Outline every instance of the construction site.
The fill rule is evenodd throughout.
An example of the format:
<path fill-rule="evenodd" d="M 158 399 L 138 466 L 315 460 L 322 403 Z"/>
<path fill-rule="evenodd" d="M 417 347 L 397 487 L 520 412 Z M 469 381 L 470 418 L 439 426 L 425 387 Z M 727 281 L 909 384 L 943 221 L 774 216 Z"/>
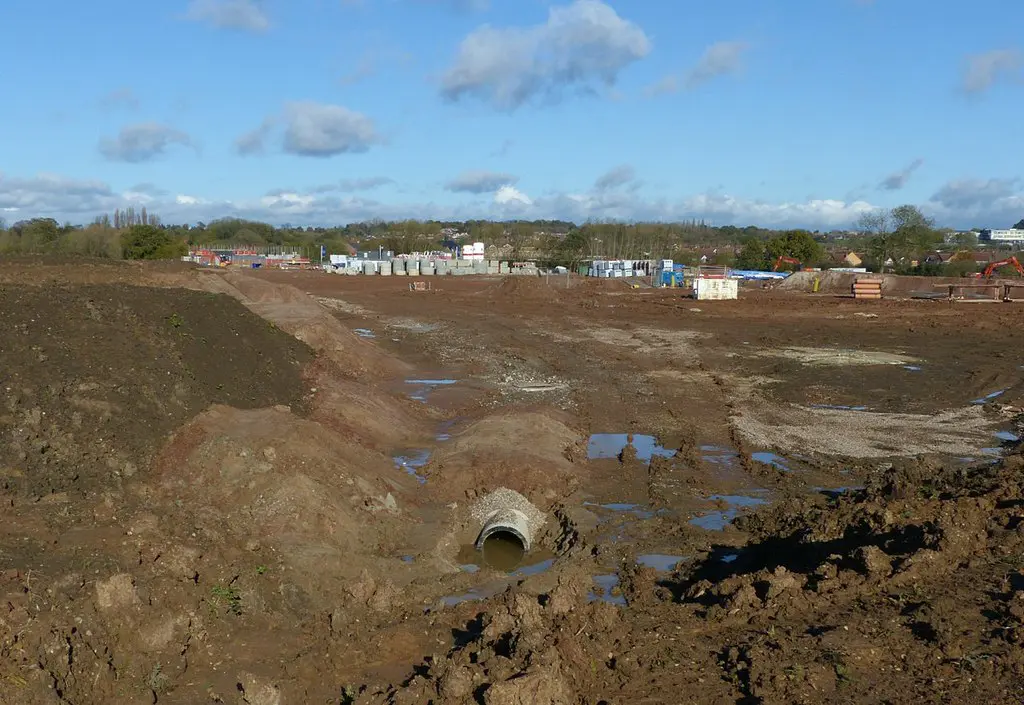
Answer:
<path fill-rule="evenodd" d="M 1024 701 L 1024 350 L 1020 322 L 1021 277 L 921 278 L 853 272 L 800 272 L 764 281 L 712 270 L 622 275 L 505 276 L 481 273 L 434 278 L 335 276 L 324 271 L 29 258 L 0 260 L 0 434 L 0 502 L 0 703 L 45 705 L 229 703 L 233 705 L 384 704 L 523 705 L 881 703 L 1018 703 Z"/>

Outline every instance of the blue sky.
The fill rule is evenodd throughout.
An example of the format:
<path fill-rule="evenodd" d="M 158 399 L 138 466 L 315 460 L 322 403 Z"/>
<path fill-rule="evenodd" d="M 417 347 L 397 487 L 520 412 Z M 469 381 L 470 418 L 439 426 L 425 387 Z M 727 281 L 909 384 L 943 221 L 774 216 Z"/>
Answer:
<path fill-rule="evenodd" d="M 0 216 L 9 222 L 39 215 L 83 223 L 118 206 L 144 205 L 170 223 L 240 216 L 293 224 L 333 224 L 373 218 L 534 218 L 664 220 L 701 217 L 715 224 L 843 228 L 871 209 L 915 202 L 945 225 L 1007 227 L 1023 217 L 1024 95 L 1024 4 L 995 0 L 739 0 L 718 4 L 694 0 L 169 0 L 36 1 L 4 4 L 0 16 L 6 40 L 0 45 Z"/>

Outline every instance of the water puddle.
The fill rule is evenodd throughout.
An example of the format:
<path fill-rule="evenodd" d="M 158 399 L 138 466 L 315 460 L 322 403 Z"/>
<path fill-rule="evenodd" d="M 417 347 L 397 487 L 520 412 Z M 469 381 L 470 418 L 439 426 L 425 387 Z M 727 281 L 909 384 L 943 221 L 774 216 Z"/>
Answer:
<path fill-rule="evenodd" d="M 812 404 L 809 408 L 834 410 L 853 411 L 869 411 L 869 407 L 865 406 L 833 405 L 828 404 Z"/>
<path fill-rule="evenodd" d="M 361 338 L 368 339 L 375 339 L 376 337 L 375 333 L 372 330 L 364 328 L 357 328 L 353 330 L 357 336 Z"/>
<path fill-rule="evenodd" d="M 400 557 L 400 558 L 402 562 L 408 564 L 414 562 L 414 556 L 410 555 L 404 555 Z"/>
<path fill-rule="evenodd" d="M 1003 390 L 998 390 L 982 397 L 974 400 L 970 403 L 973 405 L 983 405 L 1005 394 L 1009 390 L 1005 389 L 1001 389 Z"/>
<path fill-rule="evenodd" d="M 684 556 L 661 554 L 644 554 L 637 556 L 636 560 L 637 564 L 643 567 L 652 568 L 659 572 L 672 572 L 680 562 L 688 559 Z"/>
<path fill-rule="evenodd" d="M 596 575 L 592 577 L 595 585 L 595 590 L 590 591 L 588 595 L 588 602 L 594 602 L 599 600 L 611 604 L 625 607 L 627 603 L 619 588 L 619 578 L 617 574 L 609 574 L 605 575 Z"/>
<path fill-rule="evenodd" d="M 723 531 L 739 514 L 742 509 L 749 509 L 769 504 L 765 498 L 742 495 L 713 495 L 707 498 L 711 501 L 718 501 L 723 502 L 727 505 L 726 509 L 712 512 L 690 519 L 689 524 L 708 531 Z"/>
<path fill-rule="evenodd" d="M 468 601 L 477 601 L 486 599 L 492 596 L 481 590 L 473 589 L 468 592 L 454 595 L 445 596 L 440 600 L 443 605 L 447 607 L 453 607 Z"/>
<path fill-rule="evenodd" d="M 452 437 L 452 432 L 459 421 L 459 419 L 451 419 L 443 422 L 439 425 L 435 439 L 439 442 L 444 442 L 449 441 Z"/>
<path fill-rule="evenodd" d="M 737 463 L 739 453 L 733 449 L 712 445 L 702 445 L 700 449 L 702 453 L 702 459 L 704 462 L 725 467 L 734 467 Z"/>
<path fill-rule="evenodd" d="M 396 468 L 404 470 L 408 474 L 416 478 L 420 484 L 425 484 L 426 480 L 425 476 L 421 475 L 418 471 L 430 462 L 432 451 L 428 449 L 407 451 L 408 455 L 397 455 L 392 457 Z"/>
<path fill-rule="evenodd" d="M 448 386 L 456 384 L 458 380 L 450 379 L 406 379 L 405 384 L 414 385 L 418 387 L 415 391 L 409 394 L 409 398 L 426 404 L 428 395 L 440 387 Z"/>
<path fill-rule="evenodd" d="M 919 372 L 923 369 L 921 366 L 913 365 L 906 365 L 902 367 L 904 370 L 914 372 Z"/>
<path fill-rule="evenodd" d="M 785 459 L 780 455 L 770 452 L 756 452 L 751 454 L 753 460 L 785 472 L 792 472 Z"/>
<path fill-rule="evenodd" d="M 527 553 L 519 542 L 510 538 L 500 533 L 490 536 L 481 551 L 473 545 L 463 545 L 456 559 L 464 572 L 476 573 L 485 568 L 519 577 L 524 577 L 539 574 L 549 569 L 554 564 L 555 554 L 545 548 L 536 548 Z"/>
<path fill-rule="evenodd" d="M 994 434 L 996 438 L 1002 441 L 1010 443 L 1016 443 L 1020 441 L 1020 437 L 1017 435 L 1009 431 L 999 431 Z"/>
<path fill-rule="evenodd" d="M 632 445 L 635 450 L 638 459 L 645 462 L 650 462 L 653 457 L 670 458 L 676 456 L 676 451 L 666 449 L 658 444 L 654 436 L 639 434 L 621 434 L 592 434 L 588 440 L 588 459 L 617 459 L 627 446 Z"/>
<path fill-rule="evenodd" d="M 611 503 L 601 504 L 585 501 L 582 506 L 589 507 L 595 507 L 619 514 L 630 514 L 641 519 L 651 519 L 658 513 L 654 510 L 647 508 L 643 505 L 627 503 Z"/>
<path fill-rule="evenodd" d="M 739 557 L 739 553 L 729 553 L 722 556 L 720 560 L 723 563 L 729 564 L 735 562 Z"/>

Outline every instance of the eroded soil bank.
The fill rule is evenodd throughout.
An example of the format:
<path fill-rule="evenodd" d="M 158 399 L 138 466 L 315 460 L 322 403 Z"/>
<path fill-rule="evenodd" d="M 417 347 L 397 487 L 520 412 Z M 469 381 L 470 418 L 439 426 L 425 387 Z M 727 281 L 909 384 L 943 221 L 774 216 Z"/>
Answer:
<path fill-rule="evenodd" d="M 738 302 L 695 303 L 670 291 L 632 290 L 601 281 L 443 278 L 428 292 L 411 292 L 403 280 L 296 273 L 233 273 L 42 260 L 0 263 L 0 434 L 3 521 L 0 525 L 0 702 L 23 703 L 616 703 L 1019 702 L 1024 694 L 1024 499 L 1017 425 L 1024 360 L 1014 305 L 958 307 L 909 299 L 870 304 L 794 291 L 745 290 Z M 501 487 L 521 493 L 542 515 L 530 553 L 490 561 L 473 549 L 488 496 Z"/>

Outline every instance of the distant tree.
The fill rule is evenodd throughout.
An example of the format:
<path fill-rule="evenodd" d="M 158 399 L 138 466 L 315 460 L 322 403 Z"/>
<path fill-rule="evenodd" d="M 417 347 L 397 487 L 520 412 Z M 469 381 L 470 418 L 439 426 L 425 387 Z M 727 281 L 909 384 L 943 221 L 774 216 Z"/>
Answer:
<path fill-rule="evenodd" d="M 122 236 L 122 251 L 124 259 L 143 259 L 147 260 L 164 259 L 173 259 L 187 254 L 187 248 L 184 241 L 175 238 L 169 233 L 152 225 L 133 225 Z"/>
<path fill-rule="evenodd" d="M 952 242 L 958 249 L 974 249 L 978 244 L 978 236 L 972 231 L 956 232 L 953 237 Z"/>
<path fill-rule="evenodd" d="M 766 243 L 765 247 L 769 262 L 773 262 L 780 257 L 790 257 L 809 266 L 815 264 L 822 258 L 822 247 L 815 239 L 811 232 L 804 230 L 790 230 L 775 236 Z"/>
<path fill-rule="evenodd" d="M 743 270 L 764 270 L 770 267 L 765 242 L 759 238 L 753 237 L 748 237 L 744 243 L 740 251 L 735 260 L 735 268 Z"/>

